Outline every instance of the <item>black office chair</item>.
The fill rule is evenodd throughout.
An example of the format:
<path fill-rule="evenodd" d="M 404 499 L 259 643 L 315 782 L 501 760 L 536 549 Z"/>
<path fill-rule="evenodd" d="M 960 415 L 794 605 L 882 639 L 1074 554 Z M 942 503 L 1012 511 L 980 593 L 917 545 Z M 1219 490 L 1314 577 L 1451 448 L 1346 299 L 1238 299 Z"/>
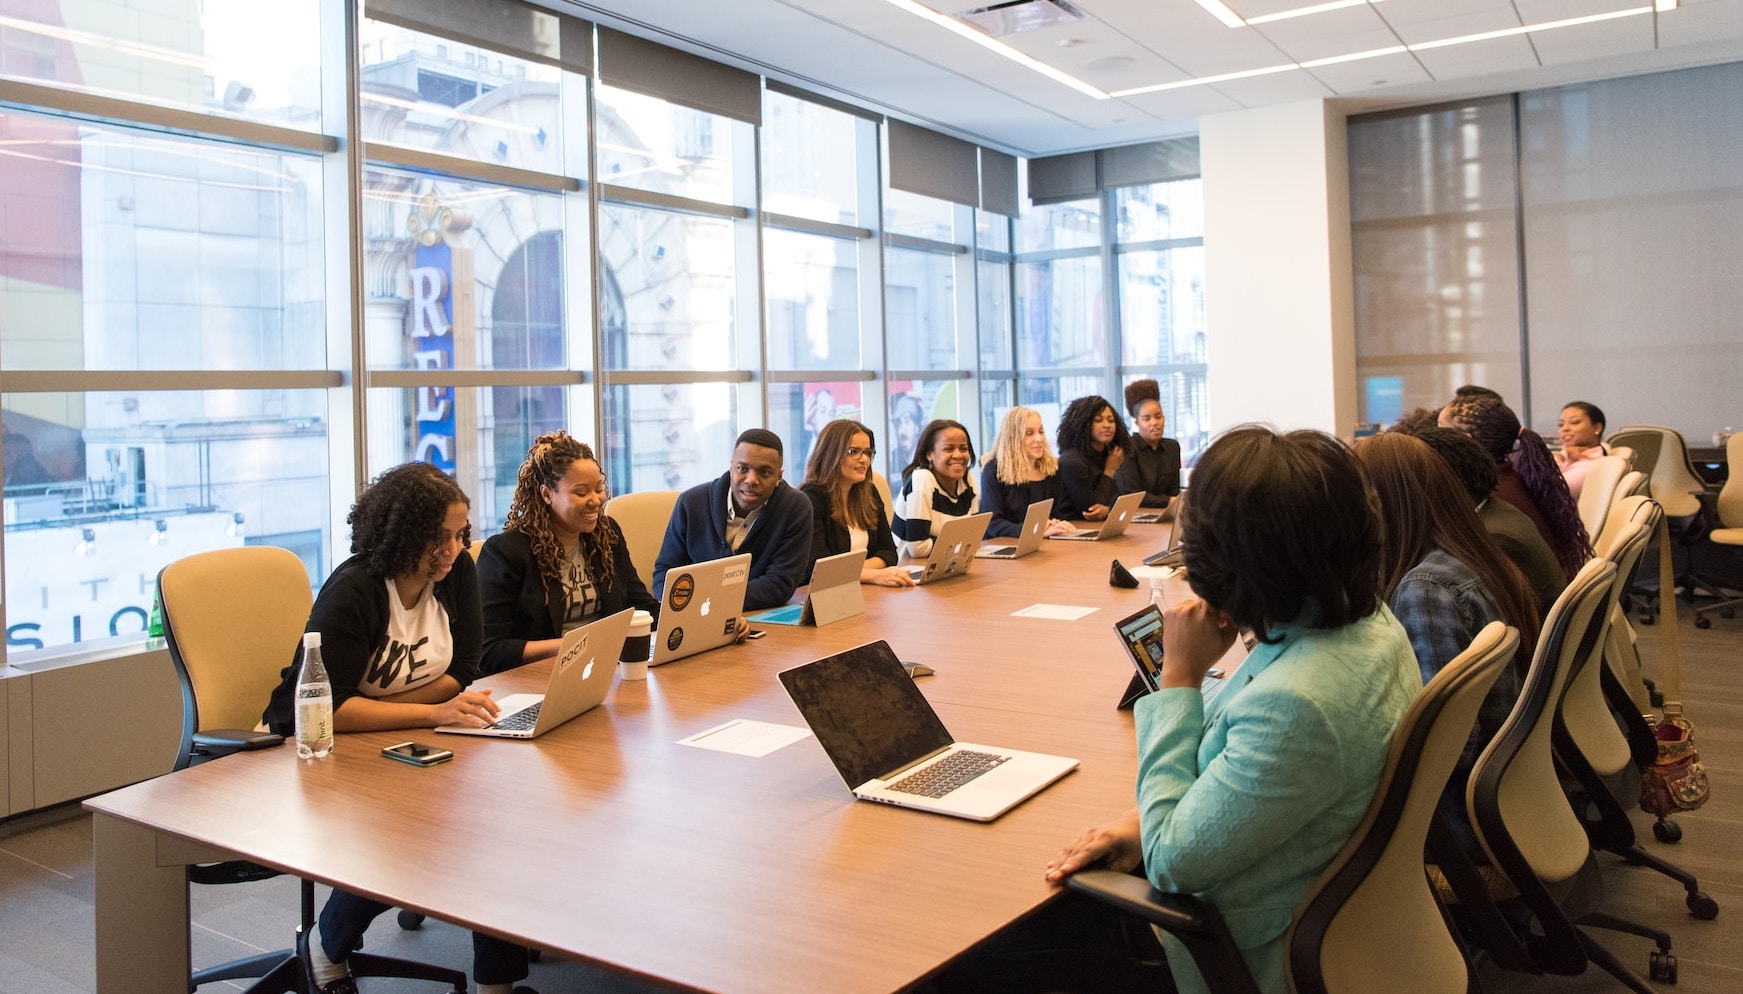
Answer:
<path fill-rule="evenodd" d="M 1486 627 L 1467 650 L 1449 663 L 1418 696 L 1394 733 L 1373 801 L 1352 836 L 1297 907 L 1287 939 L 1290 982 L 1299 994 L 1359 994 L 1409 990 L 1423 994 L 1461 994 L 1474 988 L 1474 974 L 1424 873 L 1423 852 L 1438 802 L 1468 738 L 1485 695 L 1518 649 L 1518 632 L 1497 622 Z M 1157 892 L 1143 877 L 1103 870 L 1081 872 L 1068 879 L 1069 886 L 1136 915 L 1177 937 L 1188 949 L 1211 990 L 1233 994 L 1256 994 L 1258 988 L 1215 905 L 1193 895 Z"/>
<path fill-rule="evenodd" d="M 252 731 L 303 631 L 313 603 L 304 563 L 290 551 L 270 546 L 249 546 L 194 554 L 167 565 L 158 576 L 164 632 L 181 687 L 183 706 L 183 743 L 175 765 L 176 770 L 242 751 L 280 745 L 284 737 Z M 204 984 L 233 979 L 260 978 L 247 990 L 261 994 L 302 994 L 312 986 L 295 949 L 283 949 L 196 971 L 190 979 L 190 991 Z M 465 974 L 420 963 L 359 953 L 347 960 L 353 975 L 428 980 L 446 984 L 457 994 L 467 991 Z M 245 860 L 189 867 L 190 882 L 204 884 L 236 883 L 276 876 L 280 872 Z M 301 880 L 299 934 L 308 932 L 315 920 L 313 883 Z"/>
<path fill-rule="evenodd" d="M 1657 947 L 1649 959 L 1652 978 L 1674 984 L 1677 968 L 1668 933 L 1601 911 L 1602 879 L 1583 825 L 1564 796 L 1552 748 L 1554 718 L 1576 660 L 1590 655 L 1603 638 L 1616 565 L 1596 558 L 1585 565 L 1550 611 L 1518 704 L 1475 764 L 1466 792 L 1472 825 L 1489 863 L 1505 877 L 1515 893 L 1509 896 L 1491 895 L 1514 921 L 1516 934 L 1542 972 L 1577 975 L 1593 962 L 1639 994 L 1654 994 L 1653 989 L 1582 929 L 1588 925 L 1652 938 Z"/>

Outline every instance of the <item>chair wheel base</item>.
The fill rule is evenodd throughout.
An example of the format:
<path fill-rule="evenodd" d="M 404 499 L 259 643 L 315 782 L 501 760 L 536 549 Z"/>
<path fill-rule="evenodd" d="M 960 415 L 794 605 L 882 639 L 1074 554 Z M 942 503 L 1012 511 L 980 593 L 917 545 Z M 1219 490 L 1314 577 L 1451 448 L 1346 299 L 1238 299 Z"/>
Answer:
<path fill-rule="evenodd" d="M 1711 629 L 1712 622 L 1710 618 L 1702 617 L 1697 617 L 1694 622 L 1696 628 L 1702 630 Z"/>
<path fill-rule="evenodd" d="M 1719 907 L 1714 899 L 1700 890 L 1687 895 L 1686 904 L 1691 915 L 1699 920 L 1712 920 L 1716 918 L 1719 912 Z"/>
<path fill-rule="evenodd" d="M 1675 955 L 1667 952 L 1654 952 L 1650 954 L 1649 965 L 1649 977 L 1654 981 L 1674 985 L 1677 981 L 1678 967 Z"/>
<path fill-rule="evenodd" d="M 397 913 L 397 923 L 402 930 L 411 931 L 420 930 L 425 919 L 425 916 L 416 912 L 402 909 Z"/>
<path fill-rule="evenodd" d="M 1678 843 L 1682 839 L 1683 833 L 1681 826 L 1677 823 L 1661 819 L 1655 822 L 1652 829 L 1655 838 L 1661 843 L 1670 844 Z"/>

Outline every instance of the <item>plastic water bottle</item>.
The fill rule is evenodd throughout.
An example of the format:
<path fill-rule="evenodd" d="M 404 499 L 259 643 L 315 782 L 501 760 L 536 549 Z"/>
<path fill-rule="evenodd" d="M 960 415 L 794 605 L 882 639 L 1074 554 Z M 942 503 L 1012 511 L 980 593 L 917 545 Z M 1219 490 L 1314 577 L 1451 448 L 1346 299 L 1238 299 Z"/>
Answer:
<path fill-rule="evenodd" d="M 1164 593 L 1164 578 L 1156 576 L 1152 576 L 1149 581 L 1150 593 L 1150 603 L 1156 607 L 1159 612 L 1165 612 L 1167 606 Z"/>
<path fill-rule="evenodd" d="M 303 657 L 296 687 L 295 735 L 298 758 L 304 759 L 320 759 L 329 756 L 334 746 L 332 691 L 322 659 L 320 633 L 310 632 L 303 635 Z"/>

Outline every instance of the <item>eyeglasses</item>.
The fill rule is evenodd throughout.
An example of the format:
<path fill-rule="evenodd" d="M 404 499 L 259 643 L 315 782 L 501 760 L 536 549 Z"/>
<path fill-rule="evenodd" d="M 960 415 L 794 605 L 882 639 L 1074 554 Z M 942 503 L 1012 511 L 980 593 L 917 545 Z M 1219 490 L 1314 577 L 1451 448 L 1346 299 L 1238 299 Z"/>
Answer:
<path fill-rule="evenodd" d="M 846 451 L 846 457 L 851 458 L 855 458 L 863 456 L 869 459 L 875 457 L 876 453 L 875 447 L 860 448 L 858 447 L 849 447 Z"/>

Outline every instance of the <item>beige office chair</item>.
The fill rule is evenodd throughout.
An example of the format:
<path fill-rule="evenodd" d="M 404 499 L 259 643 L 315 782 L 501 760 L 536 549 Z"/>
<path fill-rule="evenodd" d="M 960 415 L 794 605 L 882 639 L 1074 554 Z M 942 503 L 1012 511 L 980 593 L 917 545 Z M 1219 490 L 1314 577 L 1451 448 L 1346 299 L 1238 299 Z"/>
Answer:
<path fill-rule="evenodd" d="M 881 474 L 874 470 L 872 474 L 873 482 L 882 501 L 885 514 L 885 522 L 886 526 L 892 525 L 894 510 L 892 493 L 887 479 Z"/>
<path fill-rule="evenodd" d="M 1497 622 L 1489 625 L 1423 689 L 1394 732 L 1373 801 L 1351 837 L 1297 907 L 1287 940 L 1290 981 L 1297 994 L 1356 994 L 1403 991 L 1427 994 L 1464 994 L 1471 986 L 1471 969 L 1423 873 L 1423 851 L 1435 809 L 1473 727 L 1483 699 L 1518 647 L 1518 632 Z M 1070 886 L 1146 919 L 1185 942 L 1212 991 L 1256 993 L 1256 985 L 1213 904 L 1190 895 L 1158 893 L 1141 877 L 1110 871 L 1083 871 L 1068 879 Z"/>
<path fill-rule="evenodd" d="M 181 685 L 183 704 L 183 747 L 175 769 L 242 751 L 279 745 L 283 736 L 253 732 L 285 666 L 292 662 L 313 604 L 306 566 L 294 553 L 273 546 L 247 546 L 194 554 L 166 565 L 158 576 L 165 639 Z M 194 972 L 190 988 L 223 980 L 259 978 L 248 991 L 302 994 L 310 982 L 294 949 L 286 948 Z M 465 974 L 419 963 L 358 953 L 348 961 L 354 976 L 417 978 L 448 984 L 456 992 L 466 991 Z M 278 871 L 243 861 L 188 867 L 191 882 L 214 884 L 244 882 L 278 875 Z M 302 880 L 300 929 L 305 933 L 314 923 L 313 882 Z"/>
<path fill-rule="evenodd" d="M 1727 463 L 1731 470 L 1717 499 L 1717 514 L 1721 527 L 1714 528 L 1707 535 L 1708 542 L 1732 550 L 1735 554 L 1728 557 L 1743 564 L 1743 516 L 1743 449 L 1743 433 L 1733 433 L 1726 444 Z M 1695 612 L 1695 626 L 1703 630 L 1712 626 L 1708 613 L 1719 611 L 1723 617 L 1731 617 L 1738 605 L 1743 604 L 1743 598 L 1731 598 L 1699 606 Z M 1705 585 L 1716 590 L 1720 584 L 1709 582 Z"/>
<path fill-rule="evenodd" d="M 1553 748 L 1555 715 L 1576 661 L 1593 650 L 1607 627 L 1605 613 L 1616 575 L 1616 564 L 1596 557 L 1587 562 L 1549 612 L 1519 702 L 1473 768 L 1466 795 L 1473 829 L 1491 865 L 1504 875 L 1517 893 L 1502 900 L 1539 969 L 1546 972 L 1574 976 L 1593 962 L 1639 994 L 1652 994 L 1654 990 L 1581 929 L 1582 924 L 1649 937 L 1658 946 L 1649 963 L 1654 980 L 1675 981 L 1676 962 L 1667 933 L 1599 911 L 1603 883 L 1583 824 L 1564 797 Z"/>
<path fill-rule="evenodd" d="M 1612 455 L 1623 459 L 1627 464 L 1630 470 L 1634 470 L 1635 452 L 1631 446 L 1610 444 L 1606 446 L 1608 455 Z"/>
<path fill-rule="evenodd" d="M 1588 536 L 1597 536 L 1603 531 L 1604 523 L 1622 478 L 1628 472 L 1627 461 L 1613 455 L 1606 455 L 1592 461 L 1584 480 L 1577 502 L 1579 514 Z"/>
<path fill-rule="evenodd" d="M 651 588 L 656 561 L 666 530 L 679 495 L 679 491 L 645 491 L 612 496 L 605 510 L 623 531 L 627 548 L 643 583 Z"/>
<path fill-rule="evenodd" d="M 1608 444 L 1612 446 L 1626 446 L 1634 450 L 1633 468 L 1649 474 L 1652 497 L 1660 504 L 1667 516 L 1673 519 L 1684 518 L 1700 511 L 1699 494 L 1705 490 L 1705 485 L 1693 467 L 1685 440 L 1675 429 L 1656 425 L 1635 425 L 1622 428 L 1610 436 Z"/>

